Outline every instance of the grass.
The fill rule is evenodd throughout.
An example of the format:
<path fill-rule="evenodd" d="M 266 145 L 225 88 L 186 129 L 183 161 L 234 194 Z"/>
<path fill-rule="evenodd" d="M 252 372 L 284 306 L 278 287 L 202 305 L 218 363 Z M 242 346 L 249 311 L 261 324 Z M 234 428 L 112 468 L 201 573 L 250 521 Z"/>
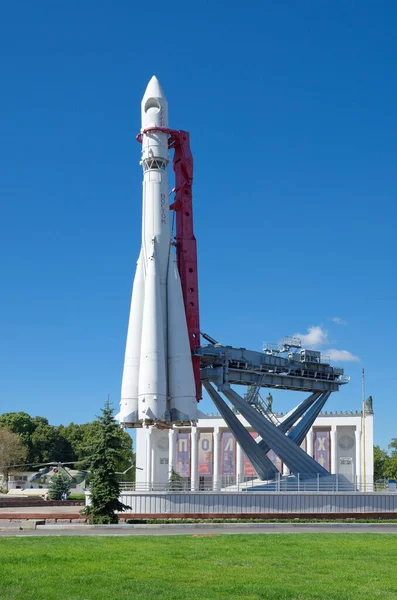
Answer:
<path fill-rule="evenodd" d="M 83 494 L 70 494 L 68 497 L 69 500 L 85 500 L 85 495 Z"/>
<path fill-rule="evenodd" d="M 358 534 L 202 535 L 198 534 L 192 536 L 112 537 L 52 537 L 0 538 L 0 600 L 178 600 L 183 599 L 274 600 L 352 600 L 397 599 L 396 555 L 397 537 L 392 535 Z"/>

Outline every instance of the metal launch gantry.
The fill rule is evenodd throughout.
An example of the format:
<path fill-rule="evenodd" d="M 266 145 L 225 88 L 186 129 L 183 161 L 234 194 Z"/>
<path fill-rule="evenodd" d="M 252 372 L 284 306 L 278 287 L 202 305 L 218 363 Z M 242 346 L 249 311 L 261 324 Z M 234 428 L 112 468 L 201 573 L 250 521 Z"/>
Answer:
<path fill-rule="evenodd" d="M 333 367 L 318 351 L 301 349 L 299 340 L 287 337 L 277 349 L 267 346 L 260 352 L 220 345 L 206 334 L 201 334 L 210 344 L 206 346 L 200 346 L 200 329 L 198 284 L 197 251 L 193 227 L 192 187 L 193 179 L 193 159 L 190 147 L 190 139 L 188 132 L 155 128 L 169 135 L 169 148 L 174 150 L 173 167 L 175 174 L 174 202 L 169 207 L 175 211 L 176 223 L 175 245 L 184 301 L 190 346 L 192 355 L 197 401 L 201 398 L 203 385 L 241 447 L 251 462 L 260 478 L 264 480 L 274 479 L 278 471 L 266 454 L 272 449 L 294 474 L 299 473 L 301 478 L 325 477 L 331 475 L 300 447 L 312 425 L 331 394 L 348 382 L 342 368 Z M 257 410 L 253 403 L 242 397 L 231 388 L 235 385 L 251 386 L 252 394 L 257 394 L 261 387 L 306 392 L 310 395 L 294 409 L 280 422 L 275 422 L 269 415 Z M 221 393 L 251 425 L 261 438 L 259 444 L 255 441 L 222 397 Z M 138 141 L 142 142 L 142 136 L 148 129 L 137 136 Z"/>
<path fill-rule="evenodd" d="M 218 410 L 256 470 L 260 478 L 266 480 L 273 479 L 277 473 L 277 469 L 266 455 L 271 448 L 294 474 L 299 473 L 301 479 L 329 476 L 329 473 L 300 447 L 308 432 L 333 391 L 338 391 L 340 386 L 348 382 L 343 373 L 343 369 L 323 363 L 319 352 L 303 350 L 299 353 L 290 352 L 285 356 L 256 352 L 242 348 L 238 349 L 227 346 L 211 345 L 199 348 L 198 353 L 201 359 L 201 378 L 204 386 Z M 243 398 L 232 389 L 232 385 L 252 386 L 254 395 L 261 387 L 310 392 L 309 396 L 287 415 L 283 421 L 275 422 L 271 413 L 267 414 L 257 409 L 247 397 Z M 223 399 L 221 393 L 252 426 L 262 439 L 259 443 L 255 441 Z"/>

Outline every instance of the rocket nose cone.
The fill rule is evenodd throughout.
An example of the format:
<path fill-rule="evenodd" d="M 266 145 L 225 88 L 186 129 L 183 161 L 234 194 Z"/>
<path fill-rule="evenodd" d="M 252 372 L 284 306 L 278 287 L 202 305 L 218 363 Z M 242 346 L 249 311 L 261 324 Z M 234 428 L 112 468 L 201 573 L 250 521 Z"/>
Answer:
<path fill-rule="evenodd" d="M 141 106 L 142 110 L 142 129 L 155 126 L 168 127 L 168 104 L 163 90 L 156 76 L 153 76 L 148 84 L 143 97 Z"/>
<path fill-rule="evenodd" d="M 148 84 L 143 97 L 143 101 L 151 97 L 166 100 L 164 92 L 159 81 L 154 74 Z"/>

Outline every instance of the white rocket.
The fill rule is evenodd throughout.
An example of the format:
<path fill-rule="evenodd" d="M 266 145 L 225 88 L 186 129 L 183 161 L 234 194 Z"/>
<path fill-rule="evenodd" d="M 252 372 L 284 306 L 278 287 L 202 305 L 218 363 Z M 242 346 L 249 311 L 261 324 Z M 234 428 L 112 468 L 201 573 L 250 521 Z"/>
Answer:
<path fill-rule="evenodd" d="M 168 135 L 164 129 L 168 129 L 168 104 L 157 77 L 153 76 L 146 89 L 141 106 L 143 187 L 142 244 L 133 285 L 121 394 L 120 411 L 116 419 L 127 426 L 138 426 L 144 424 L 159 424 L 168 422 L 189 423 L 197 419 L 197 406 L 192 362 L 180 279 L 170 235 L 167 167 L 169 162 Z"/>

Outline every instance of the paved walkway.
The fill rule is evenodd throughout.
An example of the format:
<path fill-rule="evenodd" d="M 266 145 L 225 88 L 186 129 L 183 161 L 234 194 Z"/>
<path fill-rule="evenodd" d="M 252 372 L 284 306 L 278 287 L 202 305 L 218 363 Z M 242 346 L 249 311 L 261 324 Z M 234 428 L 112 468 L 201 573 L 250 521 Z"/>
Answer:
<path fill-rule="evenodd" d="M 32 513 L 36 514 L 51 515 L 59 513 L 78 514 L 85 507 L 81 506 L 72 506 L 68 505 L 64 506 L 50 506 L 45 504 L 42 506 L 38 506 L 8 507 L 4 507 L 0 508 L 0 515 L 11 515 L 16 513 L 21 514 L 28 514 Z"/>
<path fill-rule="evenodd" d="M 255 524 L 249 523 L 234 525 L 203 525 L 199 526 L 185 525 L 123 525 L 106 527 L 81 525 L 45 525 L 39 526 L 35 529 L 20 530 L 4 528 L 0 533 L 0 537 L 9 536 L 120 536 L 151 536 L 188 535 L 196 537 L 230 534 L 292 534 L 313 533 L 317 534 L 328 533 L 336 534 L 341 533 L 397 534 L 397 524 L 314 524 L 298 524 L 294 525 L 288 524 Z"/>

